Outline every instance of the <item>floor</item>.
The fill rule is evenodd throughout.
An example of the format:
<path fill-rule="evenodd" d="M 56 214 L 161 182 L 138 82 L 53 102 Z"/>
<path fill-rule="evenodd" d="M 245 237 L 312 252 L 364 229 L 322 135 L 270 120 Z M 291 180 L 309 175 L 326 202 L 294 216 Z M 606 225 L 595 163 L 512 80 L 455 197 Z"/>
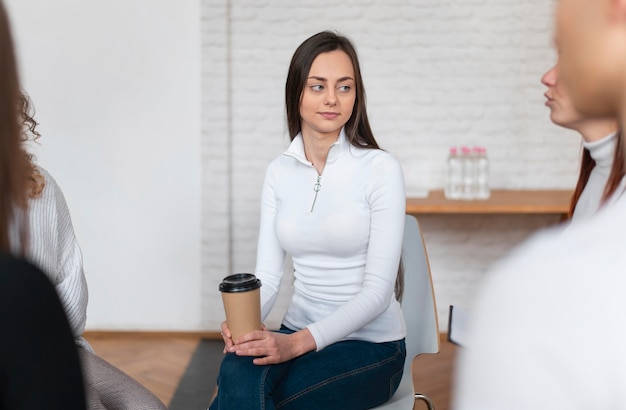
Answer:
<path fill-rule="evenodd" d="M 191 357 L 201 337 L 217 337 L 214 334 L 180 333 L 101 332 L 87 332 L 85 336 L 97 354 L 134 378 L 158 396 L 164 403 L 169 405 L 171 399 Z M 449 410 L 452 387 L 452 377 L 454 362 L 458 348 L 442 335 L 440 353 L 436 355 L 423 355 L 416 358 L 413 364 L 413 377 L 417 391 L 427 394 L 433 401 L 437 410 Z M 417 402 L 414 409 L 419 410 L 427 408 L 422 402 Z"/>

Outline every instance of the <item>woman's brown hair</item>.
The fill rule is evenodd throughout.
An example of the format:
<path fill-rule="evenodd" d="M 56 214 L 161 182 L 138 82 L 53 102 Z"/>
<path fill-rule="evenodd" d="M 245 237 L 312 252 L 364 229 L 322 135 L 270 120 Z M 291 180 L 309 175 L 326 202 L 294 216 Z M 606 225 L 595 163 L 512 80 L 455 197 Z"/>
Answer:
<path fill-rule="evenodd" d="M 25 92 L 20 92 L 20 102 L 21 124 L 23 133 L 22 136 L 22 140 L 24 143 L 29 142 L 37 142 L 41 135 L 37 129 L 38 123 L 34 118 L 34 110 L 29 96 Z M 33 155 L 27 152 L 25 153 L 29 164 L 30 172 L 28 183 L 28 194 L 29 198 L 36 198 L 40 196 L 45 185 L 45 179 L 38 168 L 35 164 Z"/>
<path fill-rule="evenodd" d="M 601 199 L 601 203 L 605 202 L 615 193 L 626 173 L 626 168 L 624 150 L 624 145 L 622 141 L 622 132 L 618 131 L 616 137 L 616 141 L 612 167 L 610 174 Z M 572 216 L 582 193 L 587 184 L 591 173 L 596 164 L 590 154 L 589 150 L 584 148 L 582 154 L 580 170 L 578 181 L 571 200 L 569 216 Z"/>
<path fill-rule="evenodd" d="M 313 61 L 319 54 L 339 50 L 344 51 L 350 58 L 354 69 L 355 79 L 356 97 L 352 115 L 345 125 L 345 131 L 347 138 L 352 145 L 365 148 L 379 149 L 370 126 L 366 109 L 366 97 L 357 52 L 348 38 L 329 31 L 323 31 L 308 38 L 297 48 L 291 60 L 288 72 L 285 89 L 286 112 L 288 129 L 291 141 L 301 130 L 300 104 L 302 95 Z"/>
<path fill-rule="evenodd" d="M 26 240 L 26 233 L 25 226 L 18 226 L 13 228 L 15 214 L 21 207 L 24 211 L 27 207 L 27 183 L 29 172 L 29 168 L 26 154 L 23 149 L 22 132 L 20 121 L 21 115 L 20 89 L 14 48 L 8 18 L 3 4 L 0 2 L 0 196 L 0 251 L 11 252 L 10 230 L 18 228 L 21 244 L 23 250 Z"/>

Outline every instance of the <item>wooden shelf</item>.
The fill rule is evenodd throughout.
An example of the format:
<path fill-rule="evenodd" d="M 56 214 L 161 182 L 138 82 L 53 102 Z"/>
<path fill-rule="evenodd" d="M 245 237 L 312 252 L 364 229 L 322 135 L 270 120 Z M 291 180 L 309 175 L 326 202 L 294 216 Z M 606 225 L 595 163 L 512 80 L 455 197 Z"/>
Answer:
<path fill-rule="evenodd" d="M 406 212 L 413 215 L 424 214 L 554 214 L 565 216 L 569 213 L 570 201 L 572 194 L 572 190 L 492 190 L 490 199 L 484 200 L 476 200 L 470 201 L 446 199 L 442 190 L 431 191 L 427 198 L 407 198 Z"/>

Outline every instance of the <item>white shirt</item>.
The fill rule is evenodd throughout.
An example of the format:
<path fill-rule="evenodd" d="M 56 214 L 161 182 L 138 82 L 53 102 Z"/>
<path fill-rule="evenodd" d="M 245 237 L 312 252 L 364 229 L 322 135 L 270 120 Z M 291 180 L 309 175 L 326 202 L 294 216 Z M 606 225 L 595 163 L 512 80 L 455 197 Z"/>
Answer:
<path fill-rule="evenodd" d="M 590 217 L 600 208 L 606 185 L 608 181 L 612 168 L 617 138 L 616 132 L 594 142 L 583 141 L 583 147 L 589 150 L 590 155 L 596 164 L 590 173 L 588 181 L 584 189 L 579 198 L 572 216 L 572 221 L 576 222 Z M 613 199 L 610 197 L 607 203 Z"/>
<path fill-rule="evenodd" d="M 78 345 L 91 351 L 91 348 L 82 336 L 86 322 L 86 313 L 88 301 L 88 290 L 83 268 L 82 253 L 75 235 L 68 207 L 64 196 L 60 188 L 50 174 L 45 169 L 38 167 L 45 180 L 45 185 L 40 197 L 29 199 L 28 218 L 28 245 L 25 257 L 42 270 L 53 284 L 65 310 L 69 323 Z M 19 248 L 19 237 L 16 230 L 13 230 L 11 240 L 15 249 Z"/>
<path fill-rule="evenodd" d="M 399 162 L 390 154 L 381 150 L 357 148 L 349 144 L 343 131 L 331 148 L 321 177 L 305 156 L 302 137 L 298 134 L 285 153 L 274 160 L 267 169 L 262 196 L 256 274 L 262 280 L 261 297 L 263 319 L 267 316 L 274 303 L 279 289 L 286 251 L 291 255 L 295 271 L 294 294 L 282 324 L 295 330 L 309 329 L 319 350 L 339 340 L 353 339 L 380 342 L 402 339 L 406 333 L 402 312 L 393 292 L 400 258 L 404 226 L 405 202 L 404 180 Z M 319 177 L 319 192 L 313 189 Z"/>
<path fill-rule="evenodd" d="M 478 295 L 473 309 L 467 348 L 461 350 L 458 365 L 454 408 L 458 410 L 545 409 L 555 410 L 598 409 L 625 409 L 626 405 L 626 329 L 623 322 L 626 309 L 626 255 L 624 241 L 626 229 L 626 198 L 622 196 L 615 203 L 604 208 L 590 219 L 571 225 L 566 229 L 556 229 L 538 234 L 492 270 Z"/>

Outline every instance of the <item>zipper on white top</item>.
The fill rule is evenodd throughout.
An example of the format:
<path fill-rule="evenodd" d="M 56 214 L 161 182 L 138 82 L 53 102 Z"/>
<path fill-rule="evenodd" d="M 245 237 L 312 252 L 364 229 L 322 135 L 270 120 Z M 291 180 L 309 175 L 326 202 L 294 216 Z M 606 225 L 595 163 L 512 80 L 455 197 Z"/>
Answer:
<path fill-rule="evenodd" d="M 316 182 L 314 185 L 313 190 L 315 191 L 315 195 L 314 196 L 313 201 L 310 212 L 312 213 L 314 209 L 315 204 L 318 194 L 318 193 L 321 188 L 321 175 L 318 175 L 317 178 Z"/>

